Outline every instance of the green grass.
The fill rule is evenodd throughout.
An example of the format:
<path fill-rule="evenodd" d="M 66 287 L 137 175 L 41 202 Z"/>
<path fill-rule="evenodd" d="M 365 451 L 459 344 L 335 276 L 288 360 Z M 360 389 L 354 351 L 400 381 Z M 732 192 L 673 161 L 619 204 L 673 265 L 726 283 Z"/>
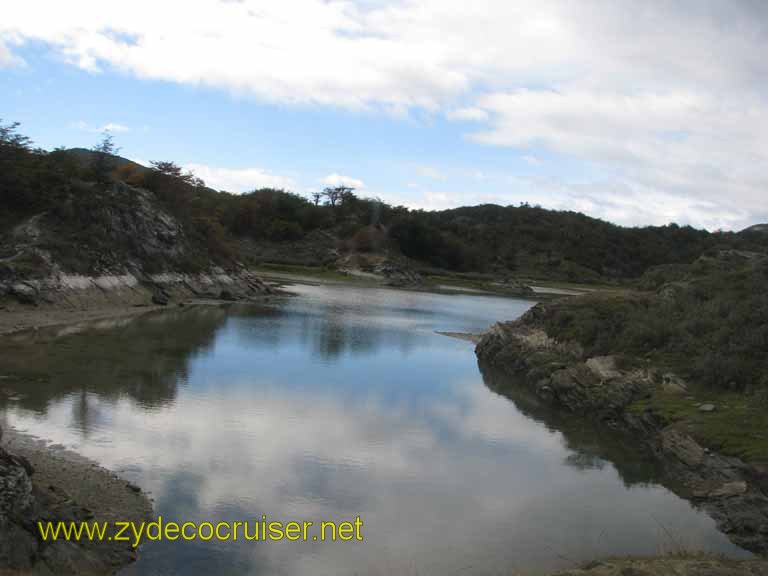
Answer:
<path fill-rule="evenodd" d="M 688 395 L 672 394 L 658 391 L 653 397 L 633 403 L 628 409 L 638 414 L 649 410 L 663 418 L 666 422 L 679 426 L 704 446 L 728 456 L 738 457 L 747 462 L 768 462 L 768 407 L 758 397 L 735 393 L 719 393 L 712 391 L 704 391 Z M 712 403 L 718 408 L 713 412 L 701 412 L 696 404 Z"/>

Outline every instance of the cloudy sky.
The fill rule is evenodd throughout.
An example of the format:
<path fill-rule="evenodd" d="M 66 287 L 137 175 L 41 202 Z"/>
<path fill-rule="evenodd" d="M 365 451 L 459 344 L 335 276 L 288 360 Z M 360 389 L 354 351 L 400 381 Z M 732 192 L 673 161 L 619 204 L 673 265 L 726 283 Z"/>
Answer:
<path fill-rule="evenodd" d="M 169 158 L 194 169 L 211 186 L 236 192 L 271 185 L 305 193 L 330 184 L 347 183 L 390 202 L 431 209 L 482 203 L 517 204 L 525 201 L 547 207 L 577 210 L 625 225 L 663 224 L 672 221 L 699 227 L 733 229 L 768 220 L 768 83 L 768 5 L 759 0 L 628 1 L 466 0 L 131 0 L 25 0 L 4 6 L 0 20 L 0 119 L 19 122 L 40 147 L 93 145 L 102 129 L 111 129 L 124 156 L 143 161 Z"/>

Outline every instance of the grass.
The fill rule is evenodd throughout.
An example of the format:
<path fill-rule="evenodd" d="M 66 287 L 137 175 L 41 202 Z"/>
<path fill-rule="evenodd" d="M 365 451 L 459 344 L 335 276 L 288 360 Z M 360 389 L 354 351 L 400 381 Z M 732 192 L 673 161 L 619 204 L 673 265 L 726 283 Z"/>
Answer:
<path fill-rule="evenodd" d="M 649 410 L 660 416 L 667 422 L 681 427 L 702 445 L 725 455 L 738 457 L 747 462 L 768 462 L 768 408 L 754 396 L 729 392 L 703 391 L 685 395 L 673 394 L 659 390 L 650 398 L 638 401 L 629 407 L 631 412 L 640 413 Z M 697 404 L 713 403 L 716 407 L 715 412 L 701 412 Z"/>

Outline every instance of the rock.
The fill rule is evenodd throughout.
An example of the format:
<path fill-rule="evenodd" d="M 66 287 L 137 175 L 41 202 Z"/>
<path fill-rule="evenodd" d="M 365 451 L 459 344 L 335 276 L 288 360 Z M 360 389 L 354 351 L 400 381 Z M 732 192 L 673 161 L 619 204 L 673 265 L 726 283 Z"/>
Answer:
<path fill-rule="evenodd" d="M 158 305 L 163 306 L 167 306 L 169 303 L 169 298 L 166 294 L 158 292 L 158 293 L 153 294 L 152 299 L 152 303 Z"/>
<path fill-rule="evenodd" d="M 558 572 L 551 576 L 738 576 L 762 576 L 768 574 L 768 562 L 761 559 L 736 561 L 725 558 L 693 553 L 681 554 L 673 554 L 666 556 L 639 558 L 634 557 L 622 558 L 614 558 L 601 562 L 593 562 L 578 568 Z"/>
<path fill-rule="evenodd" d="M 741 495 L 747 493 L 748 486 L 745 481 L 735 481 L 726 483 L 715 489 L 710 491 L 708 495 L 711 498 L 726 498 Z"/>
<path fill-rule="evenodd" d="M 688 390 L 686 382 L 675 374 L 671 373 L 667 373 L 662 376 L 662 390 L 667 393 L 672 394 L 686 394 Z"/>
<path fill-rule="evenodd" d="M 701 404 L 703 405 L 699 406 L 699 411 L 704 412 L 713 412 L 716 410 L 716 406 L 713 404 Z"/>
<path fill-rule="evenodd" d="M 700 466 L 702 464 L 705 454 L 704 449 L 690 437 L 681 433 L 676 430 L 667 428 L 661 432 L 661 448 L 663 452 L 672 455 L 687 466 L 693 468 Z"/>
<path fill-rule="evenodd" d="M 510 295 L 513 295 L 525 297 L 532 297 L 535 295 L 535 291 L 528 285 L 514 278 L 505 278 L 500 284 L 500 285 L 504 292 Z"/>
<path fill-rule="evenodd" d="M 231 291 L 227 290 L 221 290 L 220 294 L 219 295 L 219 299 L 226 301 L 235 301 L 236 299 L 234 295 Z"/>
<path fill-rule="evenodd" d="M 602 381 L 609 380 L 621 376 L 621 372 L 616 368 L 616 360 L 614 356 L 602 356 L 590 358 L 586 361 L 586 366 Z"/>
<path fill-rule="evenodd" d="M 46 546 L 42 554 L 42 559 L 50 570 L 55 574 L 94 574 L 103 573 L 106 568 L 103 562 L 99 561 L 95 556 L 87 553 L 73 542 L 64 540 L 59 540 Z"/>
<path fill-rule="evenodd" d="M 8 294 L 16 299 L 21 304 L 36 306 L 38 305 L 38 293 L 36 289 L 24 283 L 18 283 L 11 286 L 8 290 Z"/>
<path fill-rule="evenodd" d="M 577 383 L 573 377 L 569 369 L 561 369 L 553 373 L 550 381 L 553 389 L 560 393 L 565 392 L 576 387 Z"/>
<path fill-rule="evenodd" d="M 15 458 L 0 447 L 0 569 L 25 570 L 31 567 L 37 545 L 34 535 L 23 528 L 22 521 L 31 515 L 35 504 L 32 491 L 32 484 L 29 476 L 24 467 Z"/>

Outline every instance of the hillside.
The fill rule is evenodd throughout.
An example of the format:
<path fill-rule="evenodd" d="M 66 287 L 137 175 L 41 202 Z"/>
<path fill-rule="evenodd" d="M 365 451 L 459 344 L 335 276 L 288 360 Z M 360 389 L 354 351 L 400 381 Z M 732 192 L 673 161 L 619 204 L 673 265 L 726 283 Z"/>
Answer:
<path fill-rule="evenodd" d="M 373 253 L 427 273 L 466 273 L 586 282 L 630 280 L 661 264 L 691 264 L 703 251 L 716 247 L 764 251 L 766 235 L 753 232 L 715 234 L 673 224 L 661 227 L 625 228 L 573 212 L 547 210 L 530 205 L 508 206 L 485 205 L 430 212 L 410 209 L 360 197 L 348 189 L 333 189 L 337 196 L 311 200 L 283 190 L 264 189 L 241 195 L 215 191 L 171 162 L 160 162 L 151 169 L 119 157 L 110 141 L 106 148 L 45 151 L 34 149 L 30 141 L 18 132 L 18 125 L 0 125 L 0 201 L 6 209 L 0 216 L 0 278 L 46 275 L 54 265 L 66 272 L 89 275 L 133 271 L 152 274 L 169 271 L 192 273 L 269 263 L 335 267 L 352 255 Z"/>

